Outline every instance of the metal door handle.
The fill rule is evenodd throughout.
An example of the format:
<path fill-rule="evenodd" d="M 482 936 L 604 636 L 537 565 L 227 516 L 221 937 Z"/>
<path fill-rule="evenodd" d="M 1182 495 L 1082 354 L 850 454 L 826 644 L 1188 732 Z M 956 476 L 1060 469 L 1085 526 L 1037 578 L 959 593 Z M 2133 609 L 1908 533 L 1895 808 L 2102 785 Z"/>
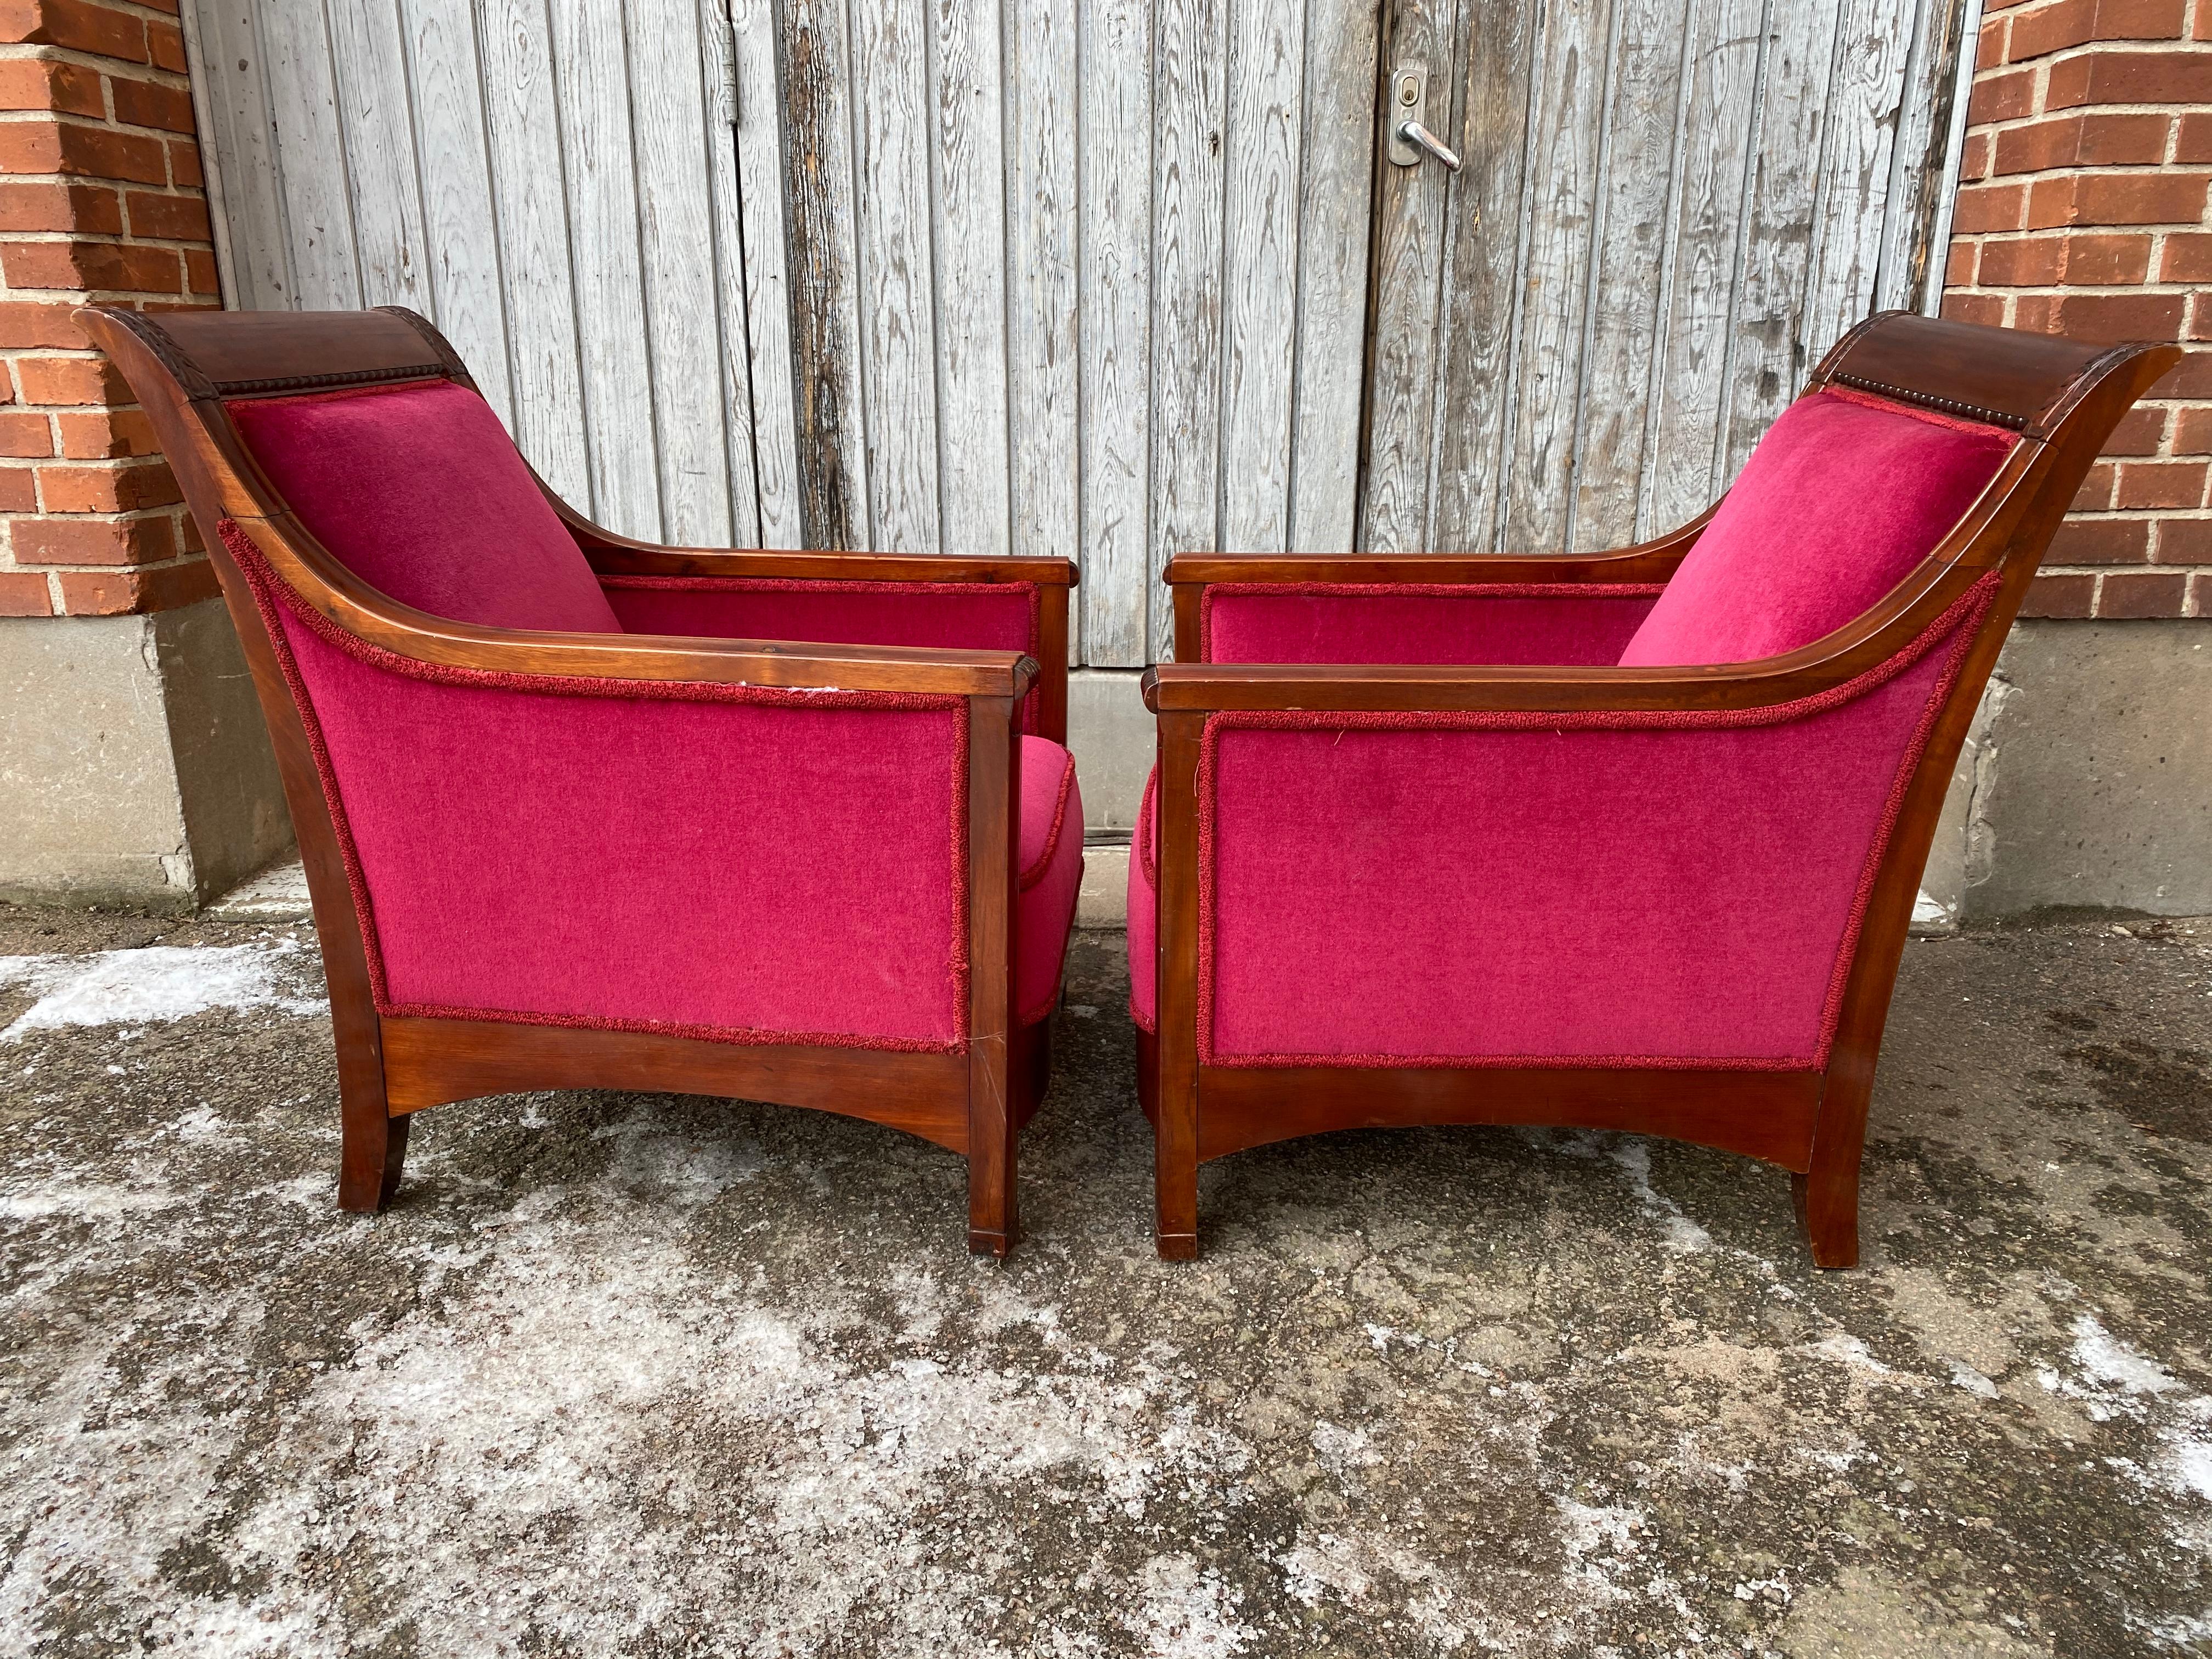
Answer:
<path fill-rule="evenodd" d="M 1406 146 L 1425 154 L 1443 164 L 1449 172 L 1457 173 L 1463 166 L 1461 157 L 1418 120 L 1407 119 L 1400 124 L 1395 130 L 1395 137 Z"/>

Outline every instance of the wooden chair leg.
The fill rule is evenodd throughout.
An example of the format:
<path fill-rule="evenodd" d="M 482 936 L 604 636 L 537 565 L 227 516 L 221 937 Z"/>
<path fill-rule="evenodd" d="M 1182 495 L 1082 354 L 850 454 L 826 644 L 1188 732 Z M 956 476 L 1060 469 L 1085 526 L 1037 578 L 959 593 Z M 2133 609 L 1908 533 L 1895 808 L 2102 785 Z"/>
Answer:
<path fill-rule="evenodd" d="M 1872 1078 L 1870 1065 L 1863 1079 L 1854 1074 L 1863 1068 L 1832 1071 L 1823 1091 L 1808 1173 L 1792 1175 L 1793 1203 L 1817 1267 L 1826 1269 L 1854 1267 L 1859 1260 L 1858 1216 L 1861 1169 Z"/>
<path fill-rule="evenodd" d="M 1164 1074 L 1164 1057 L 1156 1041 L 1148 1057 L 1140 1048 L 1140 1089 L 1148 1082 L 1155 1139 L 1156 1242 L 1158 1256 L 1164 1260 L 1193 1260 L 1197 1256 L 1197 1174 L 1195 1066 L 1178 1067 L 1180 1088 Z"/>
<path fill-rule="evenodd" d="M 1018 1230 L 1016 1201 L 1016 1148 L 1020 1103 L 1012 1097 L 1018 1084 L 1009 1043 L 1004 1037 L 989 1037 L 971 1042 L 969 1148 L 970 1215 L 969 1241 L 972 1252 L 1004 1259 L 1017 1240 Z"/>
<path fill-rule="evenodd" d="M 390 1116 L 381 1097 L 370 1102 L 347 1102 L 343 1104 L 342 1158 L 338 1203 L 343 1212 L 376 1214 L 391 1203 L 400 1183 L 412 1115 Z"/>

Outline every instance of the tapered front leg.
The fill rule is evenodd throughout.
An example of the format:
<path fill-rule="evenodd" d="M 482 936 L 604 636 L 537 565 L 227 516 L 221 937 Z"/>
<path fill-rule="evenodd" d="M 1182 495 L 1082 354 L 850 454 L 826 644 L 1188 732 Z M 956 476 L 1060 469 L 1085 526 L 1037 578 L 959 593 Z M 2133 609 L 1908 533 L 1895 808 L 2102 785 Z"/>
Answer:
<path fill-rule="evenodd" d="M 1176 714 L 1159 717 L 1159 809 L 1156 1023 L 1152 1111 L 1155 1138 L 1157 1249 L 1163 1260 L 1189 1260 L 1197 1255 L 1198 1079 L 1196 994 L 1198 966 L 1197 805 L 1195 793 L 1204 716 Z"/>
<path fill-rule="evenodd" d="M 348 1099 L 343 1107 L 342 1160 L 338 1200 L 340 1209 L 349 1212 L 376 1213 L 386 1208 L 395 1196 L 401 1180 L 412 1116 L 389 1117 L 380 1091 L 374 1100 L 358 1104 Z"/>
<path fill-rule="evenodd" d="M 1859 1261 L 1858 1217 L 1861 1171 L 1873 1076 L 1872 1056 L 1839 1056 L 1826 1078 L 1814 1137 L 1809 1172 L 1792 1176 L 1794 1205 L 1818 1267 L 1848 1268 Z"/>
<path fill-rule="evenodd" d="M 969 698 L 969 965 L 968 1156 L 969 1166 L 969 1248 L 975 1253 L 1004 1258 L 1017 1241 L 1016 1142 L 1021 1115 L 1015 1091 L 1012 995 L 1014 981 L 1014 883 L 1018 865 L 1015 805 L 1019 799 L 1019 734 L 1010 698 Z"/>

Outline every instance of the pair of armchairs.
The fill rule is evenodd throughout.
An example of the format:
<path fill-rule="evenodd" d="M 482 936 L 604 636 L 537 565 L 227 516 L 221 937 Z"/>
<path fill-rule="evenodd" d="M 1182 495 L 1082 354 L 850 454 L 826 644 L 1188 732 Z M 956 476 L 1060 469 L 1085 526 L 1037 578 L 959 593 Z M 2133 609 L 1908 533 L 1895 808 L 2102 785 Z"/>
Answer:
<path fill-rule="evenodd" d="M 2170 346 L 2112 349 L 1889 313 L 1840 343 L 1718 506 L 1669 537 L 1615 553 L 1547 558 L 1181 556 L 1171 563 L 1178 660 L 1145 677 L 1160 745 L 1131 861 L 1129 943 L 1143 1102 L 1155 1127 L 1160 1254 L 1196 1253 L 1198 1163 L 1267 1142 L 1347 1126 L 1484 1121 L 1642 1129 L 1744 1152 L 1790 1170 L 1818 1262 L 1851 1262 L 1867 1097 L 1908 916 L 1947 781 L 1983 682 L 2051 532 L 2111 428 L 2177 356 Z M 582 520 L 534 477 L 444 338 L 412 313 L 146 314 L 94 307 L 79 316 L 132 383 L 204 526 L 269 720 L 304 859 L 331 991 L 343 1118 L 340 1204 L 374 1211 L 396 1190 L 413 1111 L 482 1095 L 543 1087 L 653 1087 L 815 1106 L 892 1124 L 967 1156 L 970 1248 L 1003 1255 L 1016 1237 L 1016 1139 L 1049 1079 L 1049 1025 L 1080 878 L 1083 808 L 1066 741 L 1066 560 L 678 550 L 619 538 Z"/>

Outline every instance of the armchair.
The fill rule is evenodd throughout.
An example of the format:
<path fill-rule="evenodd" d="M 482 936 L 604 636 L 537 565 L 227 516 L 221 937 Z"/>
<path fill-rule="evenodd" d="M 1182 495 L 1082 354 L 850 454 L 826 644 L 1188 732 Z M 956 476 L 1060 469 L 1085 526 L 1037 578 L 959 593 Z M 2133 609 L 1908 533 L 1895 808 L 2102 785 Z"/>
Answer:
<path fill-rule="evenodd" d="M 412 313 L 147 314 L 91 307 L 78 318 L 132 383 L 204 531 L 269 722 L 303 855 L 330 989 L 343 1119 L 340 1205 L 374 1212 L 396 1193 L 413 1112 L 486 1094 L 554 1087 L 649 1088 L 729 1095 L 846 1113 L 909 1131 L 968 1158 L 970 1248 L 1002 1255 L 1016 1237 L 1016 1139 L 1049 1077 L 1049 1024 L 1080 878 L 1082 807 L 1065 740 L 1067 561 L 676 550 L 623 539 L 583 520 L 535 477 L 444 338 Z"/>
<path fill-rule="evenodd" d="M 1858 1173 L 1875 1066 L 1912 903 L 1954 760 L 1991 665 L 2051 534 L 2114 424 L 2179 355 L 2169 345 L 2111 348 L 1889 313 L 1863 323 L 1832 349 L 1717 507 L 1664 538 L 1609 553 L 1555 556 L 1179 556 L 1170 563 L 1178 659 L 1146 677 L 1159 746 L 1131 862 L 1129 949 L 1143 1098 L 1155 1130 L 1158 1251 L 1196 1254 L 1198 1164 L 1273 1140 L 1350 1127 L 1486 1121 L 1650 1132 L 1747 1154 L 1787 1170 L 1819 1265 L 1856 1261 Z"/>

